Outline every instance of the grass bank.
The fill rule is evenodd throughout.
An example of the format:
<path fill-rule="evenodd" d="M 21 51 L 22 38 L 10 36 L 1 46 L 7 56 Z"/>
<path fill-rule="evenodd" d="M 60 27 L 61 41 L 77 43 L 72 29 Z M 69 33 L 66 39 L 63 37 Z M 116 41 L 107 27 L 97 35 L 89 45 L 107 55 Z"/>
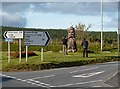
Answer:
<path fill-rule="evenodd" d="M 61 52 L 54 52 L 48 51 L 50 52 L 44 52 L 44 59 L 45 60 L 41 61 L 41 55 L 40 55 L 41 53 L 37 51 L 38 52 L 35 52 L 38 56 L 29 57 L 28 60 L 28 61 L 27 63 L 25 58 L 22 58 L 22 62 L 20 63 L 19 64 L 19 59 L 17 58 L 12 58 L 11 56 L 11 63 L 8 63 L 7 56 L 7 52 L 2 52 L 2 71 L 32 71 L 48 69 L 55 68 L 66 67 L 79 66 L 89 64 L 101 63 L 105 62 L 118 61 L 120 60 L 120 55 L 119 57 L 117 52 L 112 52 L 106 51 L 108 52 L 89 53 L 89 57 L 87 58 L 82 57 L 82 53 L 77 52 L 75 53 L 69 53 L 69 55 L 65 55 Z"/>

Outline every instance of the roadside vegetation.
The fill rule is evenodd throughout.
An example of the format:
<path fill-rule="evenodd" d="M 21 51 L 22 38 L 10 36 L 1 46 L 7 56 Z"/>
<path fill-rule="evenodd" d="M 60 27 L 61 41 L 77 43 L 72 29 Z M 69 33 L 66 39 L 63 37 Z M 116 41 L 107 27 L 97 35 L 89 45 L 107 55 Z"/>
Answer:
<path fill-rule="evenodd" d="M 64 55 L 63 53 L 57 52 L 44 52 L 44 58 L 42 62 L 41 59 L 41 55 L 40 55 L 41 53 L 37 51 L 38 52 L 35 52 L 37 55 L 38 56 L 28 57 L 28 61 L 27 63 L 25 58 L 22 58 L 22 62 L 20 64 L 19 62 L 19 58 L 12 58 L 11 56 L 11 63 L 8 63 L 7 57 L 7 53 L 5 52 L 3 52 L 2 59 L 2 70 L 5 71 L 28 71 L 48 69 L 54 68 L 65 67 L 79 66 L 89 64 L 101 63 L 106 62 L 119 61 L 120 59 L 120 57 L 119 57 L 117 52 L 112 52 L 108 53 L 110 52 L 96 53 L 89 53 L 89 57 L 88 58 L 84 58 L 82 57 L 82 53 L 69 53 L 69 55 Z"/>
<path fill-rule="evenodd" d="M 62 51 L 62 43 L 61 41 L 66 34 L 67 36 L 67 30 L 65 29 L 31 29 L 25 28 L 7 27 L 2 27 L 2 34 L 6 31 L 16 31 L 21 30 L 26 31 L 30 30 L 37 31 L 48 31 L 50 35 L 51 39 L 51 40 L 48 46 L 44 46 L 44 61 L 41 61 L 41 47 L 39 46 L 29 46 L 28 49 L 29 52 L 34 52 L 38 55 L 28 57 L 28 62 L 24 61 L 26 60 L 25 57 L 22 57 L 22 63 L 19 63 L 19 58 L 17 58 L 13 56 L 11 56 L 11 63 L 8 63 L 7 52 L 7 41 L 6 43 L 3 36 L 0 36 L 1 37 L 3 38 L 2 43 L 2 71 L 28 71 L 48 69 L 54 68 L 65 67 L 79 66 L 88 64 L 101 63 L 105 62 L 118 61 L 120 60 L 120 56 L 118 55 L 117 42 L 117 32 L 104 32 L 103 35 L 104 42 L 103 47 L 103 52 L 100 52 L 100 32 L 89 32 L 89 30 L 83 28 L 88 28 L 91 26 L 86 27 L 83 25 L 82 29 L 78 29 L 76 32 L 77 50 L 78 51 L 74 53 L 70 52 L 69 51 L 68 55 L 64 55 Z M 87 58 L 83 58 L 82 55 L 82 51 L 81 42 L 83 38 L 83 37 L 87 37 L 87 39 L 89 43 L 89 57 Z M 11 45 L 11 52 L 16 52 L 14 53 L 18 54 L 18 40 L 14 40 L 10 45 Z M 22 40 L 22 52 L 25 52 L 25 49 L 24 40 Z M 82 24 L 78 24 L 81 26 L 82 26 Z M 78 28 L 77 25 L 76 28 Z"/>

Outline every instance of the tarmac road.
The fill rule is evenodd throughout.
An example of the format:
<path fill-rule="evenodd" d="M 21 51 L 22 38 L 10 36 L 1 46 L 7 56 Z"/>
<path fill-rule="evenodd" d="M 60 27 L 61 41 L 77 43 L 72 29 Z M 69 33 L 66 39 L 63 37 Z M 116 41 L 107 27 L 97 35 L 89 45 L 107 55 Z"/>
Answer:
<path fill-rule="evenodd" d="M 69 89 L 72 88 L 77 87 L 75 88 L 84 87 L 88 88 L 101 87 L 120 87 L 119 84 L 118 75 L 118 66 L 120 63 L 120 62 L 107 62 L 109 63 L 96 64 L 74 67 L 64 68 L 54 69 L 38 71 L 24 72 L 3 72 L 1 76 L 2 80 L 2 85 L 3 89 L 5 88 L 3 87 L 38 87 L 42 88 L 42 87 L 50 89 L 50 88 L 67 87 L 65 88 L 69 87 Z"/>

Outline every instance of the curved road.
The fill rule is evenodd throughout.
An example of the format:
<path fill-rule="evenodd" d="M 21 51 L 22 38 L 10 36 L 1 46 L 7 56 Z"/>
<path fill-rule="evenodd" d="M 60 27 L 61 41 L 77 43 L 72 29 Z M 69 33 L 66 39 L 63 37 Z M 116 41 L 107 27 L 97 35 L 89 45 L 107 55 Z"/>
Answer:
<path fill-rule="evenodd" d="M 119 87 L 118 80 L 118 69 L 120 62 L 107 62 L 109 63 L 96 64 L 92 65 L 88 65 L 75 67 L 63 68 L 47 70 L 40 71 L 26 72 L 4 72 L 1 74 L 2 80 L 2 85 L 3 89 L 5 88 L 3 87 L 39 87 L 47 89 L 47 88 L 50 89 L 56 87 L 54 88 L 63 87 L 75 88 L 78 89 L 80 87 L 93 87 L 91 88 L 98 87 Z"/>

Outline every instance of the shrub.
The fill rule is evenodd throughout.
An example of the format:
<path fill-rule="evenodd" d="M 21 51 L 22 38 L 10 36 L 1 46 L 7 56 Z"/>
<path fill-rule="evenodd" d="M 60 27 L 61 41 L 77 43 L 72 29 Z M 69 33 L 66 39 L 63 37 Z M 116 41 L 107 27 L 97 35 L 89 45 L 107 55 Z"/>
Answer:
<path fill-rule="evenodd" d="M 22 64 L 16 64 L 18 65 L 14 64 L 16 65 L 11 64 L 7 66 L 4 68 L 3 67 L 3 71 L 32 71 L 41 70 L 54 68 L 67 67 L 78 66 L 90 64 L 100 63 L 109 62 L 116 61 L 120 61 L 120 56 L 107 56 L 103 57 L 97 57 L 96 59 L 88 60 L 90 59 L 86 60 L 80 60 L 76 61 L 62 62 L 56 63 L 50 62 L 46 62 L 34 64 L 30 64 L 26 63 Z"/>
<path fill-rule="evenodd" d="M 17 52 L 11 52 L 10 55 L 15 58 L 19 58 L 19 53 Z M 34 52 L 31 52 L 31 51 L 27 53 L 28 55 L 28 57 L 32 56 L 36 56 L 38 55 Z M 21 52 L 21 57 L 26 57 L 26 52 Z"/>
<path fill-rule="evenodd" d="M 34 52 L 27 52 L 28 56 L 28 57 L 32 56 L 36 56 L 38 55 Z M 21 55 L 21 57 L 26 57 L 26 52 L 22 52 Z M 17 56 L 18 59 L 19 55 L 19 53 Z"/>

